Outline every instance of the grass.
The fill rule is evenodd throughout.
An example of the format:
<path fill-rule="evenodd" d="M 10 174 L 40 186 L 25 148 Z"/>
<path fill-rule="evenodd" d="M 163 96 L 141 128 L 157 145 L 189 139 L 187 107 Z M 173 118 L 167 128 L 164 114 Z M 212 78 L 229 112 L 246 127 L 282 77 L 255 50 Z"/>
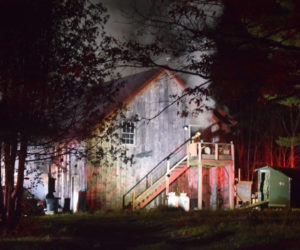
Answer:
<path fill-rule="evenodd" d="M 158 209 L 149 211 L 138 211 L 133 213 L 99 212 L 92 214 L 87 213 L 71 215 L 61 215 L 24 218 L 17 231 L 12 235 L 0 239 L 0 249 L 53 249 L 57 250 L 62 249 L 133 249 L 137 250 L 144 249 L 280 249 L 300 249 L 300 210 L 283 210 L 279 211 L 273 210 L 258 211 L 254 210 L 210 211 L 191 212 L 187 213 L 180 210 L 170 209 Z"/>

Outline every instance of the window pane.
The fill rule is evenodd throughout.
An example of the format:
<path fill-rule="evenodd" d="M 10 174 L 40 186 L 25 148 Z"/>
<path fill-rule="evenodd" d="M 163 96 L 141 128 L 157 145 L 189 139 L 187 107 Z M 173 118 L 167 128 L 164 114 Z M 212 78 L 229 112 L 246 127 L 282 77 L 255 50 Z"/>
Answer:
<path fill-rule="evenodd" d="M 130 122 L 131 123 L 127 122 L 124 122 L 122 125 L 122 143 L 127 144 L 134 144 L 134 123 Z"/>

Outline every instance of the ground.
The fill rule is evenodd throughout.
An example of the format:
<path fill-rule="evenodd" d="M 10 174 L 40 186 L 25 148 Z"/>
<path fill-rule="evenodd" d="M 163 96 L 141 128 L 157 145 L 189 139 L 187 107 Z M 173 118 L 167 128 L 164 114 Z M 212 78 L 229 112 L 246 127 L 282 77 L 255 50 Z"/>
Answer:
<path fill-rule="evenodd" d="M 130 213 L 126 212 L 119 213 L 111 212 L 99 212 L 92 214 L 59 215 L 24 218 L 20 226 L 13 235 L 2 237 L 0 241 L 0 249 L 53 249 L 57 250 L 62 249 L 171 249 L 300 249 L 300 210 L 267 210 L 263 211 L 251 210 L 216 211 L 195 211 L 187 213 L 179 210 L 165 209 Z"/>

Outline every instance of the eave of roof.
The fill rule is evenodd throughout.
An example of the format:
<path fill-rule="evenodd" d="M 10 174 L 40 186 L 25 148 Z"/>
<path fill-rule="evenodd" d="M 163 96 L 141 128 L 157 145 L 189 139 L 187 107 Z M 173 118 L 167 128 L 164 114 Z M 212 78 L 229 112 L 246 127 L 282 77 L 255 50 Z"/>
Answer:
<path fill-rule="evenodd" d="M 127 98 L 123 101 L 123 105 L 127 105 L 134 101 L 135 98 L 139 95 L 140 95 L 146 91 L 151 87 L 158 81 L 155 80 L 157 80 L 164 76 L 164 74 L 166 74 L 171 78 L 175 79 L 175 80 L 178 84 L 184 90 L 186 87 L 185 83 L 175 74 L 168 70 L 164 69 L 161 69 L 149 79 L 141 86 L 132 93 L 132 95 Z"/>
<path fill-rule="evenodd" d="M 123 107 L 132 103 L 138 95 L 140 95 L 146 91 L 156 83 L 158 79 L 162 78 L 166 73 L 170 78 L 174 79 L 177 84 L 184 90 L 186 89 L 186 85 L 177 75 L 170 71 L 166 69 L 162 68 L 158 69 L 153 69 L 149 71 L 143 72 L 123 78 L 118 81 L 125 81 L 125 85 L 124 88 L 126 88 L 126 82 L 130 84 L 130 78 L 135 77 L 139 75 L 145 74 L 149 72 L 153 71 L 154 74 L 143 83 L 135 89 L 133 91 L 129 96 L 124 96 L 126 97 L 118 101 L 118 103 Z M 103 120 L 113 115 L 118 109 L 115 105 L 104 117 Z M 100 124 L 96 125 L 94 129 L 98 128 Z"/>

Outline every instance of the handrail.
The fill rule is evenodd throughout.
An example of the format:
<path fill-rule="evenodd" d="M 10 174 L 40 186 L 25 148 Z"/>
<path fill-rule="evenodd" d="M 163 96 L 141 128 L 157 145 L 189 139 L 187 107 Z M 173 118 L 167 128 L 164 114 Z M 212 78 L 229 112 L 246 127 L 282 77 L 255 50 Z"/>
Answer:
<path fill-rule="evenodd" d="M 171 159 L 169 158 L 173 155 L 187 143 L 194 137 L 192 136 L 185 141 L 179 146 L 168 155 L 164 158 L 158 163 L 142 178 L 131 188 L 123 195 L 123 210 L 125 207 L 125 199 L 128 194 L 133 190 L 143 181 L 156 169 L 165 161 Z"/>
<path fill-rule="evenodd" d="M 184 157 L 171 168 L 170 171 L 174 169 L 175 167 L 176 169 L 176 165 L 177 167 L 182 161 L 186 160 L 187 156 Z M 144 192 L 139 195 L 136 199 L 137 199 L 141 196 L 146 192 L 147 192 L 147 188 Z M 155 184 L 154 182 L 153 186 Z M 168 175 L 168 172 L 167 173 Z"/>
<path fill-rule="evenodd" d="M 213 145 L 217 144 L 221 146 L 230 145 L 230 143 L 226 143 L 214 142 L 201 142 L 201 144 L 209 145 Z"/>

